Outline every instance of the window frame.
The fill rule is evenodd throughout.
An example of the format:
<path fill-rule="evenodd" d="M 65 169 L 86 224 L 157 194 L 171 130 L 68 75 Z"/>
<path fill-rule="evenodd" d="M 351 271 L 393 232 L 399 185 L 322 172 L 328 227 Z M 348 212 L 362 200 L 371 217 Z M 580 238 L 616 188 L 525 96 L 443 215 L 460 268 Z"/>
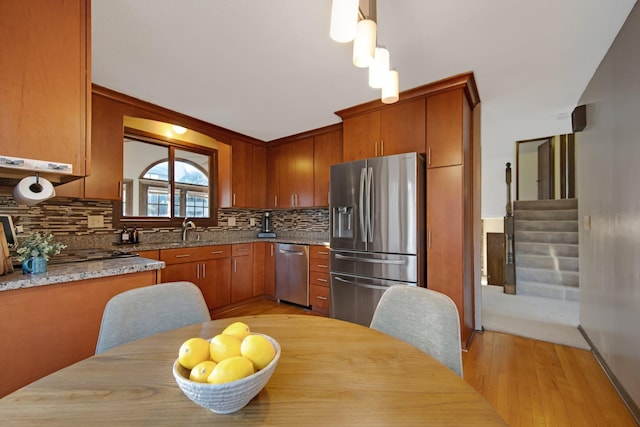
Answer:
<path fill-rule="evenodd" d="M 176 216 L 174 212 L 174 197 L 176 186 L 173 168 L 176 150 L 183 150 L 209 156 L 209 218 L 197 217 L 193 218 L 197 226 L 218 226 L 217 216 L 218 208 L 218 150 L 178 140 L 128 127 L 124 127 L 124 137 L 142 142 L 168 147 L 169 177 L 169 193 L 171 197 L 170 208 L 170 216 L 166 217 L 132 216 L 124 216 L 122 210 L 122 200 L 113 201 L 113 219 L 114 227 L 119 228 L 123 226 L 130 227 L 134 225 L 142 227 L 159 228 L 173 228 L 181 226 L 185 216 Z"/>

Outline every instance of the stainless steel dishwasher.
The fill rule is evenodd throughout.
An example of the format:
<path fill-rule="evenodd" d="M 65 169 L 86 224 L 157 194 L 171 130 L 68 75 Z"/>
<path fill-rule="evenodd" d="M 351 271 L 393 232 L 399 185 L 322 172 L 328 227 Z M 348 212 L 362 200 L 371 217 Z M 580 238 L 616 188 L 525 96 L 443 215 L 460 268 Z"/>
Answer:
<path fill-rule="evenodd" d="M 275 288 L 276 298 L 280 301 L 284 301 L 293 303 L 307 307 L 309 306 L 309 246 L 305 245 L 276 243 L 275 278 L 276 283 Z"/>

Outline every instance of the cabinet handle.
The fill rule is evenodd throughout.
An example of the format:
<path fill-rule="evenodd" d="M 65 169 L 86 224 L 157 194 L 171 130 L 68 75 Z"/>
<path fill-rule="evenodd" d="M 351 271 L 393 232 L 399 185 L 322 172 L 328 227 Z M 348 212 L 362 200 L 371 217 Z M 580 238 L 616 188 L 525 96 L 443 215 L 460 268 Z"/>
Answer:
<path fill-rule="evenodd" d="M 274 255 L 274 246 L 272 243 L 270 246 L 270 256 L 273 257 Z"/>
<path fill-rule="evenodd" d="M 235 206 L 236 204 L 236 195 L 234 192 L 232 195 L 232 205 Z"/>
<path fill-rule="evenodd" d="M 274 196 L 274 207 L 277 207 L 278 205 L 278 197 L 276 196 Z"/>
<path fill-rule="evenodd" d="M 215 255 L 216 254 L 222 254 L 223 252 L 222 250 L 219 250 L 215 251 L 211 251 L 210 253 Z"/>
<path fill-rule="evenodd" d="M 328 281 L 327 279 L 317 278 L 316 280 L 320 282 L 328 282 Z"/>
<path fill-rule="evenodd" d="M 381 140 L 381 144 L 380 142 L 381 148 L 381 156 L 384 156 L 384 140 Z"/>
<path fill-rule="evenodd" d="M 247 251 L 250 249 L 246 248 L 236 248 L 236 251 L 240 252 L 241 251 Z"/>
<path fill-rule="evenodd" d="M 328 268 L 329 266 L 327 265 L 317 264 L 317 267 L 322 268 Z"/>
<path fill-rule="evenodd" d="M 427 150 L 427 165 L 431 166 L 431 147 L 428 147 Z"/>
<path fill-rule="evenodd" d="M 122 191 L 122 181 L 119 181 L 118 184 L 118 195 L 119 199 L 122 199 L 123 194 Z"/>
<path fill-rule="evenodd" d="M 430 248 L 431 248 L 432 244 L 431 246 L 431 233 L 429 230 L 427 233 L 427 247 Z"/>
<path fill-rule="evenodd" d="M 234 272 L 237 272 L 237 259 L 234 258 Z"/>
<path fill-rule="evenodd" d="M 203 263 L 202 266 L 202 277 L 203 279 L 206 278 L 206 264 Z"/>
<path fill-rule="evenodd" d="M 329 255 L 329 252 L 325 251 L 318 251 L 317 253 L 320 255 Z"/>
<path fill-rule="evenodd" d="M 377 157 L 378 155 L 378 141 L 376 141 L 378 140 L 374 141 L 374 157 Z"/>
<path fill-rule="evenodd" d="M 189 254 L 179 254 L 174 256 L 176 257 L 174 258 L 184 258 L 192 256 Z"/>
<path fill-rule="evenodd" d="M 200 279 L 200 264 L 196 264 L 196 278 L 199 279 Z"/>
<path fill-rule="evenodd" d="M 316 298 L 321 300 L 325 300 L 326 302 L 327 298 L 327 297 L 317 295 Z"/>

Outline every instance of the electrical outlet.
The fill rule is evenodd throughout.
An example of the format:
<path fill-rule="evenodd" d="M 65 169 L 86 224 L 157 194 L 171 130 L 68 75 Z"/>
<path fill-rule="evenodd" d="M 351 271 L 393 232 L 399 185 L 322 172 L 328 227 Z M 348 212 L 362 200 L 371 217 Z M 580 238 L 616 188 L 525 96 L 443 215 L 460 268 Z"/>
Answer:
<path fill-rule="evenodd" d="M 104 227 L 104 216 L 102 215 L 89 215 L 88 214 L 87 219 L 88 228 L 100 228 Z"/>
<path fill-rule="evenodd" d="M 255 218 L 250 218 L 250 226 L 254 226 L 256 225 L 256 221 Z"/>
<path fill-rule="evenodd" d="M 229 217 L 228 220 L 228 226 L 235 226 L 236 224 L 236 218 L 234 217 Z"/>
<path fill-rule="evenodd" d="M 583 217 L 583 229 L 586 231 L 590 231 L 591 229 L 591 216 L 589 215 Z"/>

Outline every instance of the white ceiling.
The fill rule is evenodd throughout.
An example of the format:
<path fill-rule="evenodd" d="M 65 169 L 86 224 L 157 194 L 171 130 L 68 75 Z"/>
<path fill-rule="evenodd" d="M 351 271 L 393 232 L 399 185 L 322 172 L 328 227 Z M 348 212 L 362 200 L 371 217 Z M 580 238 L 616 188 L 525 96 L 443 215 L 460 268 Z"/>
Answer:
<path fill-rule="evenodd" d="M 265 141 L 275 139 L 339 122 L 335 111 L 378 98 L 380 92 L 367 86 L 367 71 L 351 65 L 351 44 L 339 44 L 328 38 L 331 0 L 92 0 L 92 78 L 95 83 Z M 636 1 L 632 0 L 378 0 L 378 41 L 391 52 L 391 65 L 400 72 L 400 91 L 468 71 L 474 71 L 482 105 L 482 132 L 483 158 L 512 147 L 513 141 L 571 132 L 570 114 Z"/>

